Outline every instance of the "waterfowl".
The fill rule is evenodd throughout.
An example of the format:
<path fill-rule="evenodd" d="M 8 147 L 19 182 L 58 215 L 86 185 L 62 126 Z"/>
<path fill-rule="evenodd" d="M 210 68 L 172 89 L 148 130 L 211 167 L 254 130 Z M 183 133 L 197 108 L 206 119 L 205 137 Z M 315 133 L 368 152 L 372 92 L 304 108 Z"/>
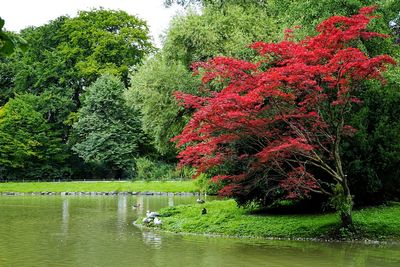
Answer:
<path fill-rule="evenodd" d="M 202 199 L 197 199 L 196 202 L 201 204 L 206 202 Z"/>
<path fill-rule="evenodd" d="M 150 212 L 149 209 L 146 213 L 146 217 L 148 218 L 152 218 L 153 219 L 158 216 L 159 216 L 159 213 L 155 212 Z"/>
<path fill-rule="evenodd" d="M 155 217 L 153 221 L 154 225 L 162 225 L 162 220 L 161 220 L 157 217 Z"/>
<path fill-rule="evenodd" d="M 142 222 L 147 224 L 151 222 L 152 220 L 153 219 L 147 217 L 143 219 Z"/>

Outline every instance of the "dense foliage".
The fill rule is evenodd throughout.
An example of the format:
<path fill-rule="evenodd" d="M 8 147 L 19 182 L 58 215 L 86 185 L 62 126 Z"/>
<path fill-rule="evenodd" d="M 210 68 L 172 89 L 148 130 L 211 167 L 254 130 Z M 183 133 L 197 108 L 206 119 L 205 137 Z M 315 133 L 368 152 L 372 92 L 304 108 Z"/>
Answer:
<path fill-rule="evenodd" d="M 158 153 L 167 160 L 174 160 L 176 156 L 176 150 L 174 144 L 169 140 L 179 133 L 188 119 L 182 107 L 179 107 L 175 98 L 172 93 L 177 90 L 194 92 L 198 85 L 195 79 L 193 79 L 191 72 L 182 64 L 178 61 L 168 61 L 165 59 L 159 59 L 160 55 L 145 62 L 132 77 L 130 90 L 126 94 L 127 101 L 130 106 L 140 109 L 143 130 L 152 138 L 152 142 Z"/>
<path fill-rule="evenodd" d="M 86 93 L 85 88 L 89 87 L 99 77 L 104 74 L 110 74 L 114 75 L 123 82 L 121 86 L 126 87 L 129 83 L 129 72 L 135 69 L 145 56 L 153 50 L 146 23 L 141 20 L 122 11 L 100 10 L 82 11 L 75 17 L 62 16 L 40 27 L 32 27 L 22 30 L 19 36 L 28 42 L 28 46 L 25 52 L 18 49 L 10 56 L 0 58 L 0 106 L 5 105 L 12 100 L 15 94 L 24 94 L 29 93 L 37 96 L 37 101 L 42 104 L 35 106 L 35 114 L 40 114 L 47 128 L 51 129 L 50 139 L 58 142 L 62 142 L 64 149 L 59 152 L 60 157 L 69 160 L 63 160 L 61 169 L 69 169 L 68 173 L 59 172 L 58 178 L 89 178 L 93 176 L 101 176 L 96 172 L 108 173 L 107 167 L 102 166 L 101 170 L 85 163 L 71 149 L 75 141 L 81 141 L 71 136 L 71 126 L 79 115 L 77 112 Z M 39 175 L 41 168 L 34 171 L 23 168 L 12 175 L 6 173 L 2 178 L 22 178 L 19 173 L 24 171 L 26 178 L 35 178 L 50 179 L 49 172 L 57 173 L 58 167 L 54 164 L 52 157 L 42 157 L 42 165 L 55 167 Z M 138 137 L 131 139 L 122 138 L 120 142 L 126 142 L 125 146 L 131 148 L 135 144 Z M 130 151 L 125 154 L 131 157 L 120 160 L 132 162 L 131 156 L 136 151 Z M 29 116 L 28 112 L 17 115 L 22 117 Z M 23 144 L 29 143 L 29 139 L 21 140 Z M 137 125 L 131 125 L 136 131 Z M 116 106 L 123 102 L 116 102 Z M 27 158 L 20 158 L 22 162 Z M 22 109 L 14 112 L 22 112 Z"/>
<path fill-rule="evenodd" d="M 75 135 L 74 145 L 72 149 L 86 162 L 101 165 L 105 165 L 107 170 L 115 173 L 110 177 L 122 178 L 123 172 L 133 172 L 134 168 L 134 157 L 138 155 L 146 142 L 146 138 L 142 132 L 140 123 L 137 112 L 133 108 L 128 108 L 123 97 L 124 91 L 124 85 L 118 78 L 106 75 L 101 77 L 95 82 L 87 88 L 82 104 L 81 108 L 78 112 L 78 119 L 73 125 L 73 131 Z"/>
<path fill-rule="evenodd" d="M 12 54 L 17 46 L 21 48 L 25 48 L 26 43 L 23 39 L 16 35 L 9 32 L 4 31 L 3 27 L 4 27 L 5 22 L 0 16 L 0 57 Z"/>
<path fill-rule="evenodd" d="M 38 110 L 42 103 L 39 97 L 27 94 L 16 97 L 10 100 L 7 104 L 0 108 L 0 178 L 17 179 L 40 179 L 45 175 L 48 179 L 52 179 L 69 175 L 69 169 L 64 167 L 66 157 L 64 152 L 65 146 L 57 136 L 57 130 L 51 128 L 42 115 Z"/>
<path fill-rule="evenodd" d="M 180 146 L 186 147 L 179 155 L 181 164 L 195 166 L 199 172 L 216 171 L 213 181 L 221 181 L 226 186 L 219 192 L 226 195 L 235 197 L 240 201 L 253 201 L 264 202 L 268 199 L 275 199 L 285 192 L 290 199 L 306 196 L 311 192 L 327 194 L 332 196 L 333 204 L 341 212 L 343 224 L 351 224 L 352 197 L 350 191 L 346 169 L 342 162 L 342 140 L 356 131 L 348 122 L 352 107 L 360 102 L 357 93 L 361 90 L 363 81 L 374 79 L 382 80 L 381 71 L 385 69 L 385 64 L 396 64 L 390 56 L 370 57 L 357 48 L 350 46 L 357 40 L 383 36 L 382 34 L 366 31 L 373 8 L 362 8 L 359 14 L 350 17 L 334 16 L 318 25 L 317 30 L 319 34 L 299 42 L 292 41 L 291 31 L 287 31 L 285 40 L 279 43 L 268 43 L 256 42 L 252 47 L 259 52 L 262 59 L 256 63 L 224 57 L 217 57 L 204 63 L 198 63 L 193 66 L 197 72 L 202 72 L 202 91 L 207 91 L 212 83 L 224 84 L 220 92 L 210 91 L 207 96 L 196 96 L 178 93 L 177 97 L 183 100 L 186 107 L 196 110 L 181 134 L 175 138 Z M 260 184 L 265 184 L 264 189 L 260 194 Z"/>

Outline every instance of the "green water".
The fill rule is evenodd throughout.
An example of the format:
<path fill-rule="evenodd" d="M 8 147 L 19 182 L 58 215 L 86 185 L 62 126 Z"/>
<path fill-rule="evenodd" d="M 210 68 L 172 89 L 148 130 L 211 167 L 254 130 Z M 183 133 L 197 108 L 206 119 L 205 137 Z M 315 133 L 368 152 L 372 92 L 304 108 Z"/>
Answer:
<path fill-rule="evenodd" d="M 369 266 L 374 267 L 400 267 L 400 245 L 374 245 L 277 241 L 272 241 L 245 239 L 215 238 L 199 236 L 185 236 L 142 230 L 132 224 L 139 214 L 143 214 L 148 210 L 156 210 L 164 206 L 195 202 L 195 197 L 149 196 L 144 197 L 126 196 L 32 196 L 0 196 L 0 267 L 7 266 L 178 266 L 263 266 L 271 267 L 282 266 L 295 266 L 310 267 L 314 266 L 357 267 Z M 131 208 L 136 203 L 141 204 L 139 209 Z"/>

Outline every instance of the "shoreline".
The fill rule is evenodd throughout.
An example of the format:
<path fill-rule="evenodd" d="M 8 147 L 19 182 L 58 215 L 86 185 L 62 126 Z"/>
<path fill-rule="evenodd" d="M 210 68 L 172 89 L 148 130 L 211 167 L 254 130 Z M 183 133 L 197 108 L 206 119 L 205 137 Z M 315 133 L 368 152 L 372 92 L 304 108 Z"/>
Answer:
<path fill-rule="evenodd" d="M 174 235 L 191 236 L 199 236 L 215 238 L 241 239 L 250 239 L 270 241 L 289 241 L 321 243 L 333 243 L 352 244 L 375 245 L 400 245 L 400 240 L 375 240 L 364 238 L 366 239 L 339 239 L 315 238 L 291 237 L 272 237 L 248 236 L 230 235 L 207 233 L 180 232 L 171 231 L 163 229 L 159 227 L 154 227 L 143 225 L 142 223 L 138 223 L 135 220 L 132 224 L 136 227 L 142 229 L 151 230 L 157 232 L 170 234 Z"/>
<path fill-rule="evenodd" d="M 112 195 L 120 194 L 131 195 L 163 195 L 169 193 L 173 193 L 179 195 L 195 194 L 199 193 L 199 189 L 193 180 L 185 180 L 181 181 L 99 181 L 93 181 L 89 182 L 85 181 L 65 182 L 30 182 L 26 183 L 22 182 L 16 182 L 0 183 L 0 195 L 20 195 L 24 194 L 43 195 Z"/>
<path fill-rule="evenodd" d="M 73 196 L 105 196 L 128 195 L 133 195 L 152 196 L 156 195 L 161 196 L 199 196 L 200 194 L 196 192 L 162 192 L 142 191 L 144 192 L 138 191 L 139 192 L 131 191 L 117 191 L 103 192 L 99 191 L 99 192 L 95 191 L 91 192 L 52 192 L 45 191 L 41 192 L 0 192 L 0 196 L 27 196 L 31 195 L 36 196 L 45 195 L 49 196 L 50 195 Z"/>
<path fill-rule="evenodd" d="M 233 200 L 217 200 L 199 204 L 183 205 L 165 208 L 158 211 L 163 224 L 161 226 L 143 225 L 140 217 L 135 221 L 135 225 L 151 229 L 174 233 L 182 234 L 244 238 L 257 238 L 269 240 L 311 241 L 316 242 L 344 242 L 374 244 L 398 244 L 400 240 L 400 224 L 398 220 L 400 213 L 400 203 L 392 206 L 381 206 L 357 210 L 353 212 L 354 225 L 352 229 L 342 228 L 337 213 L 305 214 L 275 214 L 271 213 L 261 214 L 256 214 L 249 210 L 238 208 Z M 203 207 L 207 209 L 207 214 L 202 214 Z"/>

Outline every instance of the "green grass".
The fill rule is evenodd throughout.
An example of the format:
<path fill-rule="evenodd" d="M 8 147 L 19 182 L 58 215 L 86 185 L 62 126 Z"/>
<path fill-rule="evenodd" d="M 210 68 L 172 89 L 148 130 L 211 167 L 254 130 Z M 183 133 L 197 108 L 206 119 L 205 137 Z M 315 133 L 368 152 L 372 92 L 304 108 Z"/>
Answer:
<path fill-rule="evenodd" d="M 129 181 L 117 182 L 44 182 L 10 183 L 0 183 L 0 192 L 19 192 L 23 193 L 32 192 L 41 192 L 45 191 L 50 192 L 109 192 L 113 191 L 118 192 L 143 192 L 147 191 L 158 192 L 197 192 L 198 190 L 193 181 L 165 181 L 161 182 L 155 181 L 146 182 L 142 181 L 128 182 Z"/>
<path fill-rule="evenodd" d="M 351 231 L 341 228 L 339 224 L 339 216 L 333 213 L 329 214 L 283 215 L 253 215 L 247 210 L 237 207 L 233 200 L 226 200 L 222 201 L 213 201 L 202 204 L 197 204 L 173 207 L 162 209 L 159 213 L 165 218 L 162 218 L 163 222 L 162 229 L 168 231 L 184 233 L 213 234 L 236 236 L 243 236 L 267 238 L 271 237 L 278 238 L 307 238 L 330 239 L 362 239 L 385 240 L 400 240 L 400 205 L 386 206 L 365 209 L 354 212 L 355 229 Z M 202 215 L 201 210 L 204 206 L 207 210 L 207 214 Z"/>

